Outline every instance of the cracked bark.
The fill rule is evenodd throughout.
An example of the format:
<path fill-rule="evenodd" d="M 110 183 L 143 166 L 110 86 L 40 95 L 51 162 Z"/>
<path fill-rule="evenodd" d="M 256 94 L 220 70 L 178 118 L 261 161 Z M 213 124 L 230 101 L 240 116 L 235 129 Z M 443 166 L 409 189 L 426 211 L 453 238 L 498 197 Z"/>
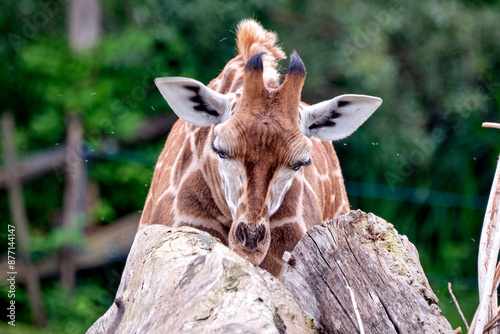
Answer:
<path fill-rule="evenodd" d="M 173 229 L 162 225 L 152 225 L 140 230 L 137 234 L 126 264 L 115 300 L 108 311 L 89 329 L 87 333 L 286 333 L 317 333 L 312 320 L 306 317 L 292 295 L 281 282 L 265 271 L 254 266 L 231 251 L 207 233 L 190 228 Z"/>
<path fill-rule="evenodd" d="M 326 333 L 360 333 L 347 285 L 353 289 L 364 330 L 369 333 L 453 333 L 452 328 L 437 306 L 438 300 L 429 285 L 419 261 L 418 252 L 405 236 L 400 236 L 391 224 L 376 216 L 359 211 L 351 212 L 310 230 L 307 237 L 302 239 L 291 254 L 291 262 L 284 274 L 284 283 L 292 292 L 307 315 L 314 319 L 317 326 Z"/>
<path fill-rule="evenodd" d="M 325 333 L 360 333 L 360 323 L 356 317 L 348 285 L 352 289 L 365 333 L 453 333 L 451 326 L 440 313 L 435 296 L 420 265 L 417 251 L 407 238 L 399 235 L 392 225 L 375 215 L 354 211 L 312 229 L 302 239 L 292 253 L 283 277 L 286 287 L 278 280 L 235 254 L 209 234 L 190 228 L 174 229 L 159 225 L 149 226 L 138 232 L 130 252 L 115 301 L 107 312 L 89 329 L 89 333 L 317 333 L 311 319 Z"/>

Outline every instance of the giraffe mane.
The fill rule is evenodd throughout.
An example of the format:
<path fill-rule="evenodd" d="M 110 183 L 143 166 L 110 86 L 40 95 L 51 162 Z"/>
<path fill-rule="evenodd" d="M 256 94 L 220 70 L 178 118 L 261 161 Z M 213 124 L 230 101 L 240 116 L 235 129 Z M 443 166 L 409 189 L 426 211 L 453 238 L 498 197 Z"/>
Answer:
<path fill-rule="evenodd" d="M 277 45 L 278 41 L 278 37 L 276 33 L 264 29 L 261 24 L 252 19 L 244 19 L 239 24 L 237 30 L 237 42 L 236 42 L 239 55 L 243 57 L 244 63 L 260 52 L 263 52 L 264 70 L 264 78 L 266 83 L 271 83 L 278 84 L 280 80 L 280 76 L 278 70 L 277 71 L 279 61 L 286 58 L 284 51 Z"/>
<path fill-rule="evenodd" d="M 276 33 L 264 29 L 261 24 L 252 19 L 244 19 L 238 24 L 237 33 L 237 43 L 238 53 L 243 56 L 245 62 L 249 60 L 254 55 L 259 52 L 270 52 L 274 58 L 276 63 L 280 60 L 285 59 L 286 56 L 282 49 L 277 45 L 278 37 Z"/>

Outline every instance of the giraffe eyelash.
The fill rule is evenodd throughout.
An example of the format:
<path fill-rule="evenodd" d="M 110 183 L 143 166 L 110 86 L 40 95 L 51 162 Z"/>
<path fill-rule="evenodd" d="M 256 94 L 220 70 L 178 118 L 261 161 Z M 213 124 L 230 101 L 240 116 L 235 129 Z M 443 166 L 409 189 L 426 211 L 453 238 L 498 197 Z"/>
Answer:
<path fill-rule="evenodd" d="M 302 166 L 307 166 L 311 164 L 312 162 L 312 160 L 310 159 L 308 160 L 307 161 L 298 163 L 291 167 L 294 171 L 298 171 Z"/>
<path fill-rule="evenodd" d="M 218 156 L 222 159 L 229 159 L 226 153 L 225 153 L 221 150 L 215 147 L 214 143 L 212 141 L 211 147 L 214 152 L 218 154 Z"/>

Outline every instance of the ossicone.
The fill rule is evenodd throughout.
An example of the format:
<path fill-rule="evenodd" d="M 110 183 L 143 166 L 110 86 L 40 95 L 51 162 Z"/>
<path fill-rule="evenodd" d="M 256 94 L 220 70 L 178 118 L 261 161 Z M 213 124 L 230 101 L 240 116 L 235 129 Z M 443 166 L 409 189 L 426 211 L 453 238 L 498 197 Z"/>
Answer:
<path fill-rule="evenodd" d="M 266 53 L 264 52 L 258 52 L 247 61 L 245 65 L 245 70 L 250 71 L 259 71 L 257 72 L 263 71 L 263 65 L 262 56 Z"/>
<path fill-rule="evenodd" d="M 292 76 L 301 77 L 305 77 L 306 75 L 306 69 L 304 64 L 302 60 L 296 52 L 295 51 L 291 54 L 290 59 L 290 61 L 286 74 Z"/>
<path fill-rule="evenodd" d="M 263 74 L 264 72 L 262 56 L 266 53 L 264 52 L 258 52 L 247 61 L 244 68 L 244 79 L 243 98 L 252 100 L 263 96 L 263 92 L 265 91 L 265 88 L 263 80 Z"/>
<path fill-rule="evenodd" d="M 298 54 L 294 51 L 290 57 L 290 62 L 286 74 L 285 79 L 281 87 L 280 86 L 280 91 L 285 102 L 286 100 L 290 107 L 289 109 L 296 111 L 298 107 L 300 101 L 301 91 L 305 80 L 306 74 L 306 69 L 304 64 Z"/>

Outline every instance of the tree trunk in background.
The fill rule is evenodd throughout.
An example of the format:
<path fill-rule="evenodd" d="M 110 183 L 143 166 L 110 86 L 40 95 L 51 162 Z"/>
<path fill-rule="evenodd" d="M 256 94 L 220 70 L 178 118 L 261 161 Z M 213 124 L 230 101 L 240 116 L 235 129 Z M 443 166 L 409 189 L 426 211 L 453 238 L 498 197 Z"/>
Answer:
<path fill-rule="evenodd" d="M 31 316 L 34 324 L 40 327 L 45 326 L 46 322 L 45 308 L 43 302 L 40 289 L 40 283 L 38 274 L 30 259 L 29 232 L 29 226 L 26 213 L 22 191 L 22 186 L 17 173 L 17 154 L 15 144 L 14 132 L 15 132 L 14 120 L 11 114 L 7 113 L 2 116 L 1 122 L 3 150 L 5 161 L 5 165 L 8 176 L 7 181 L 7 188 L 9 199 L 9 203 L 12 220 L 15 227 L 15 258 L 24 263 L 26 275 L 26 281 L 31 312 Z M 15 264 L 13 267 L 9 266 L 9 272 L 17 272 Z M 5 229 L 2 233 L 6 233 Z"/>
<path fill-rule="evenodd" d="M 68 235 L 75 236 L 79 234 L 83 228 L 85 222 L 86 192 L 87 184 L 86 167 L 81 152 L 83 141 L 83 131 L 81 121 L 78 116 L 71 116 L 67 128 L 66 151 L 66 176 L 65 174 L 66 186 L 64 196 L 64 202 L 63 215 L 61 227 Z M 70 242 L 62 247 L 59 255 L 60 265 L 60 276 L 63 287 L 68 291 L 73 291 L 75 287 L 75 280 L 76 270 L 73 256 L 74 250 L 74 245 Z"/>
<path fill-rule="evenodd" d="M 101 31 L 101 23 L 102 17 L 101 8 L 101 4 L 99 0 L 72 0 L 70 3 L 68 16 L 69 18 L 68 25 L 69 43 L 72 50 L 79 52 L 93 48 L 97 44 Z"/>
<path fill-rule="evenodd" d="M 290 256 L 283 280 L 288 289 L 277 279 L 238 256 L 207 233 L 189 228 L 174 229 L 159 225 L 148 226 L 138 232 L 128 258 L 114 304 L 86 333 L 233 333 L 299 333 L 318 332 L 311 320 L 325 333 L 360 333 L 362 325 L 365 333 L 453 333 L 451 326 L 440 314 L 436 297 L 432 291 L 420 265 L 417 251 L 407 238 L 399 235 L 390 224 L 372 214 L 355 211 L 314 228 L 305 235 Z M 357 308 L 353 307 L 352 289 Z"/>
<path fill-rule="evenodd" d="M 81 153 L 83 142 L 83 128 L 78 113 L 70 113 L 67 137 L 66 156 L 66 187 L 64 197 L 64 206 L 62 224 L 62 228 L 74 235 L 82 229 L 85 221 L 85 206 L 87 183 L 86 170 Z M 90 50 L 96 46 L 101 32 L 102 17 L 100 0 L 71 0 L 68 9 L 68 21 L 67 25 L 69 38 L 69 44 L 75 55 Z M 75 289 L 76 269 L 73 257 L 74 246 L 70 243 L 63 246 L 60 252 L 60 274 L 63 287 L 69 292 Z"/>

